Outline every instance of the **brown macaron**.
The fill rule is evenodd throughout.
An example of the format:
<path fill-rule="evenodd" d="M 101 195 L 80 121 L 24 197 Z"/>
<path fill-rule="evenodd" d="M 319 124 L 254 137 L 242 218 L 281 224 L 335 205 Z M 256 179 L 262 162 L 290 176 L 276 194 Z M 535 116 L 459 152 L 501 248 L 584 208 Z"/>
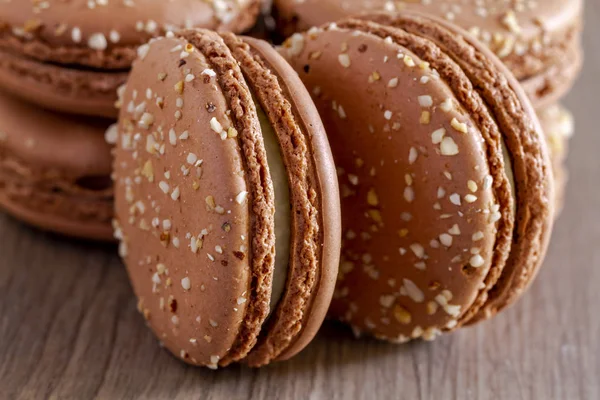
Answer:
<path fill-rule="evenodd" d="M 14 99 L 4 94 L 0 94 L 0 207 L 17 218 L 43 229 L 79 238 L 99 240 L 112 240 L 113 196 L 111 176 L 112 166 L 111 148 L 105 141 L 104 135 L 111 122 L 85 119 L 51 113 Z M 109 129 L 108 137 L 114 133 Z"/>
<path fill-rule="evenodd" d="M 5 0 L 0 2 L 0 87 L 18 96 L 47 108 L 70 113 L 108 117 L 116 117 L 118 112 L 114 106 L 117 88 L 127 80 L 127 72 L 136 56 L 136 48 L 145 43 L 152 37 L 163 35 L 166 31 L 194 27 L 230 30 L 239 33 L 253 26 L 260 7 L 260 0 L 210 0 L 206 1 L 190 0 L 158 1 L 154 0 L 116 1 L 84 0 L 57 0 L 37 1 Z"/>
<path fill-rule="evenodd" d="M 139 309 L 163 345 L 185 362 L 215 368 L 242 361 L 253 367 L 292 357 L 309 343 L 323 320 L 333 294 L 338 265 L 341 232 L 339 198 L 335 168 L 323 126 L 310 97 L 295 72 L 267 42 L 199 29 L 155 40 L 141 50 L 123 94 L 115 159 L 117 237 L 122 240 L 120 248 L 139 302 Z"/>
<path fill-rule="evenodd" d="M 488 48 L 453 25 L 439 19 L 409 13 L 379 18 L 385 25 L 364 20 L 348 19 L 289 38 L 282 49 L 312 94 L 328 134 L 338 172 L 342 201 L 343 244 L 339 278 L 329 315 L 352 324 L 356 332 L 364 332 L 386 340 L 403 342 L 412 338 L 432 339 L 438 334 L 489 317 L 515 301 L 523 293 L 536 274 L 543 259 L 553 225 L 553 197 L 552 170 L 537 116 L 516 80 Z"/>
<path fill-rule="evenodd" d="M 573 136 L 575 128 L 573 116 L 570 111 L 560 104 L 555 104 L 538 111 L 538 116 L 547 141 L 552 163 L 555 183 L 555 213 L 558 218 L 564 205 L 564 199 L 566 187 L 568 180 L 568 172 L 565 163 L 567 158 L 570 138 Z"/>
<path fill-rule="evenodd" d="M 274 0 L 279 29 L 287 35 L 360 13 L 412 11 L 439 17 L 467 30 L 493 51 L 502 60 L 521 83 L 536 109 L 552 104 L 565 94 L 571 87 L 581 68 L 583 54 L 581 40 L 583 0 L 506 1 L 492 0 L 426 0 L 404 1 L 376 0 Z"/>

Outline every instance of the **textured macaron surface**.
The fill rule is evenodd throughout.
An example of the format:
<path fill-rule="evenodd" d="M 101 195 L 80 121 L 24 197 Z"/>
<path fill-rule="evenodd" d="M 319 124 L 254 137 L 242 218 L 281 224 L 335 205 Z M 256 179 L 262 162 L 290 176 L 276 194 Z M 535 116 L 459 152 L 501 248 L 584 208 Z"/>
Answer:
<path fill-rule="evenodd" d="M 531 211 L 521 203 L 528 195 L 524 182 L 534 182 L 532 207 L 535 221 L 546 223 L 547 159 L 539 131 L 502 74 L 475 49 L 458 36 L 424 19 L 407 17 L 393 29 L 366 21 L 349 20 L 294 36 L 285 43 L 283 50 L 311 92 L 323 119 L 338 168 L 342 199 L 343 249 L 337 288 L 330 312 L 333 317 L 349 322 L 357 330 L 390 340 L 404 341 L 413 338 L 432 339 L 443 330 L 449 330 L 466 323 L 486 309 L 490 293 L 509 263 L 511 250 L 515 248 L 514 232 L 518 228 L 537 240 L 543 237 L 542 230 L 529 231 L 529 223 L 519 220 Z M 511 159 L 523 157 L 522 150 L 526 143 L 532 147 L 532 162 L 520 163 Z M 531 259 L 523 270 L 537 267 L 537 259 Z M 536 242 L 535 249 L 542 254 L 545 245 Z M 481 63 L 476 68 L 462 58 Z M 510 127 L 520 117 L 522 122 Z"/>
<path fill-rule="evenodd" d="M 276 0 L 283 27 L 297 25 L 296 29 L 306 29 L 360 13 L 409 11 L 419 12 L 443 18 L 471 32 L 491 48 L 509 67 L 518 79 L 524 79 L 540 72 L 564 58 L 570 49 L 579 43 L 580 17 L 583 6 L 581 0 L 514 1 L 480 0 L 428 0 L 406 1 L 370 0 L 338 0 L 316 1 Z"/>
<path fill-rule="evenodd" d="M 190 363 L 214 366 L 229 355 L 231 349 L 237 350 L 239 332 L 245 325 L 245 319 L 259 297 L 257 316 L 259 328 L 268 311 L 274 241 L 273 232 L 272 188 L 266 164 L 249 165 L 237 139 L 238 134 L 243 135 L 250 153 L 260 153 L 264 161 L 264 146 L 251 135 L 258 133 L 258 121 L 251 111 L 242 115 L 241 105 L 232 97 L 232 107 L 227 96 L 240 87 L 239 80 L 229 71 L 226 89 L 221 86 L 222 71 L 215 71 L 206 56 L 185 39 L 169 38 L 156 41 L 144 48 L 125 90 L 120 120 L 118 147 L 116 155 L 116 210 L 122 238 L 122 250 L 142 312 L 157 335 L 172 352 Z M 253 281 L 251 263 L 261 263 L 264 282 Z M 245 120 L 244 131 L 238 132 L 234 119 Z"/>
<path fill-rule="evenodd" d="M 234 1 L 230 0 L 175 0 L 167 1 L 145 0 L 113 0 L 109 1 L 93 0 L 59 0 L 37 1 L 3 0 L 0 4 L 0 23 L 2 30 L 0 37 L 0 48 L 12 50 L 40 60 L 102 68 L 128 68 L 135 57 L 135 49 L 152 37 L 159 36 L 167 31 L 195 27 L 217 29 L 224 28 L 239 32 L 252 26 L 258 9 L 258 2 L 251 0 Z"/>

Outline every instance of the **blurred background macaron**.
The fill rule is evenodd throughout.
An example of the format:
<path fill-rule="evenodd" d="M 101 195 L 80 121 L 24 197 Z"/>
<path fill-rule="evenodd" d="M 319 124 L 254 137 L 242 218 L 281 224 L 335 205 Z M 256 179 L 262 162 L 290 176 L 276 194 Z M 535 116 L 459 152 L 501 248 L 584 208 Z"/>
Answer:
<path fill-rule="evenodd" d="M 414 338 L 434 339 L 438 334 L 491 317 L 517 300 L 526 291 L 541 266 L 553 227 L 554 205 L 552 166 L 540 124 L 528 99 L 517 80 L 487 46 L 448 21 L 407 12 L 368 19 L 349 19 L 291 36 L 281 50 L 302 79 L 317 105 L 330 141 L 340 180 L 343 236 L 341 265 L 330 315 L 351 325 L 356 333 L 366 333 L 388 341 L 404 342 Z"/>
<path fill-rule="evenodd" d="M 105 141 L 105 133 L 111 124 L 103 120 L 93 120 L 50 113 L 0 93 L 0 208 L 19 219 L 43 229 L 79 238 L 102 240 L 112 240 L 113 194 L 111 176 L 112 166 L 111 147 Z M 107 135 L 112 136 L 114 131 L 109 130 Z"/>
<path fill-rule="evenodd" d="M 260 13 L 254 26 L 249 30 L 244 33 L 244 35 L 263 40 L 272 43 L 276 42 L 280 43 L 282 39 L 280 39 L 276 31 L 276 23 L 272 13 L 272 0 L 263 0 Z"/>
<path fill-rule="evenodd" d="M 547 142 L 552 162 L 555 184 L 555 209 L 557 217 L 562 210 L 564 203 L 564 197 L 569 175 L 566 165 L 566 161 L 569 150 L 569 141 L 575 132 L 575 125 L 572 113 L 561 104 L 555 104 L 537 111 Z"/>
<path fill-rule="evenodd" d="M 275 11 L 279 29 L 285 36 L 349 16 L 362 13 L 415 11 L 442 18 L 468 31 L 491 49 L 507 66 L 521 83 L 536 108 L 551 105 L 569 91 L 581 68 L 583 55 L 581 45 L 583 0 L 511 1 L 483 0 L 427 0 L 405 1 L 375 0 L 275 0 Z"/>
<path fill-rule="evenodd" d="M 150 38 L 163 34 L 167 31 L 185 28 L 200 27 L 241 32 L 253 26 L 260 7 L 260 0 L 211 0 L 207 1 L 189 0 L 157 1 L 152 0 L 118 1 L 83 0 L 61 1 L 56 0 L 36 1 L 4 0 L 0 4 L 0 88 L 43 107 L 68 113 L 108 117 L 117 117 L 117 111 L 114 106 L 117 88 L 126 80 L 131 63 L 136 56 L 137 47 L 147 42 Z"/>
<path fill-rule="evenodd" d="M 204 30 L 192 30 L 154 40 L 142 47 L 122 95 L 115 160 L 116 237 L 135 292 L 139 299 L 139 310 L 161 343 L 176 356 L 187 363 L 215 368 L 239 361 L 255 367 L 292 357 L 312 340 L 325 316 L 335 287 L 341 238 L 339 194 L 335 169 L 325 132 L 314 104 L 297 74 L 269 44 L 260 40 Z"/>

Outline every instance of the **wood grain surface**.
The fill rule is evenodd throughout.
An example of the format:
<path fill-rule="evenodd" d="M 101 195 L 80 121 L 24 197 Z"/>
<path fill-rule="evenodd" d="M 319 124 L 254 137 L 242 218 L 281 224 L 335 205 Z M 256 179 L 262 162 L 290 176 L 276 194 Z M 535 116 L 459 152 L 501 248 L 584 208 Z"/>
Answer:
<path fill-rule="evenodd" d="M 409 399 L 530 399 L 551 400 L 600 399 L 600 157 L 599 110 L 600 34 L 600 2 L 594 0 L 587 4 L 587 25 L 585 34 L 586 62 L 583 76 L 565 103 L 576 115 L 577 127 L 569 161 L 570 180 L 565 209 L 557 225 L 545 266 L 529 293 L 516 306 L 489 322 L 445 336 L 432 343 L 416 343 L 400 346 L 389 345 L 372 340 L 355 340 L 345 328 L 328 322 L 313 343 L 294 360 L 258 370 L 237 366 L 217 371 L 187 367 L 160 349 L 135 309 L 136 304 L 124 270 L 112 247 L 73 242 L 28 228 L 0 213 L 0 399 Z"/>

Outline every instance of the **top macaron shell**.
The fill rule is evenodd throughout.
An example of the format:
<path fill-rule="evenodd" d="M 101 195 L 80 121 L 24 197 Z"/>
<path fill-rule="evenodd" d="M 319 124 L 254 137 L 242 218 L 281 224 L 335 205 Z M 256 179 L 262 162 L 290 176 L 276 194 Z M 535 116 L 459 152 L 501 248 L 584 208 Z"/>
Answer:
<path fill-rule="evenodd" d="M 135 49 L 149 39 L 170 30 L 195 27 L 230 30 L 240 32 L 252 26 L 259 9 L 259 0 L 215 0 L 209 1 L 187 0 L 162 1 L 148 0 L 99 0 L 37 1 L 5 0 L 0 3 L 0 25 L 3 29 L 0 38 L 0 46 L 42 61 L 81 65 L 98 68 L 120 69 L 128 68 L 135 57 Z"/>
<path fill-rule="evenodd" d="M 204 56 L 183 39 L 171 38 L 156 41 L 146 47 L 143 73 L 138 73 L 135 64 L 127 88 L 148 88 L 144 91 L 125 90 L 120 121 L 120 143 L 116 155 L 116 209 L 123 241 L 121 249 L 127 265 L 132 268 L 147 262 L 147 266 L 130 270 L 133 285 L 140 302 L 140 310 L 163 342 L 173 353 L 192 363 L 216 366 L 234 345 L 248 305 L 250 273 L 248 266 L 252 238 L 250 230 L 252 220 L 242 153 L 232 135 L 236 133 L 228 111 L 230 106 L 216 81 L 214 72 Z M 261 236 L 266 253 L 273 252 L 272 232 Z M 204 300 L 199 310 L 193 298 L 201 293 Z M 162 125 L 154 125 L 154 115 L 161 115 L 164 120 L 156 120 Z M 145 131 L 138 139 L 135 134 L 140 127 Z M 180 337 L 187 338 L 185 348 L 180 344 Z"/>
<path fill-rule="evenodd" d="M 303 30 L 359 13 L 383 11 L 389 12 L 404 11 L 420 12 L 445 19 L 469 31 L 486 44 L 502 59 L 518 79 L 525 79 L 540 72 L 565 58 L 572 49 L 579 46 L 578 32 L 581 28 L 581 14 L 584 6 L 582 0 L 557 0 L 513 2 L 490 0 L 432 0 L 395 2 L 386 0 L 331 0 L 325 1 L 309 0 L 300 2 L 293 0 L 276 0 L 276 5 L 285 31 L 285 21 L 298 21 L 296 29 Z"/>
<path fill-rule="evenodd" d="M 512 77 L 509 84 L 517 90 L 506 89 L 508 72 L 486 60 L 486 50 L 469 45 L 462 40 L 463 32 L 449 32 L 448 27 L 422 18 L 406 16 L 388 22 L 407 29 L 402 31 L 366 21 L 348 20 L 292 37 L 284 46 L 290 60 L 313 95 L 329 135 L 340 178 L 344 243 L 338 284 L 330 315 L 349 322 L 359 331 L 366 331 L 385 339 L 402 341 L 418 337 L 432 339 L 439 333 L 490 315 L 514 301 L 524 284 L 514 277 L 517 270 L 528 283 L 535 274 L 545 250 L 552 223 L 547 199 L 552 193 L 546 150 L 543 146 L 537 121 L 530 105 Z M 523 147 L 531 150 L 532 160 L 514 161 L 502 155 L 504 144 L 516 158 L 523 157 Z M 506 163 L 513 163 L 517 189 L 511 188 L 509 171 L 502 166 Z M 520 231 L 516 237 L 530 237 L 533 243 L 511 242 L 514 226 Z M 503 272 L 508 272 L 500 287 L 495 286 Z M 533 249 L 537 255 L 523 257 Z M 535 182 L 529 190 L 526 182 Z M 528 222 L 530 212 L 535 223 Z M 469 57 L 463 63 L 458 57 Z"/>

